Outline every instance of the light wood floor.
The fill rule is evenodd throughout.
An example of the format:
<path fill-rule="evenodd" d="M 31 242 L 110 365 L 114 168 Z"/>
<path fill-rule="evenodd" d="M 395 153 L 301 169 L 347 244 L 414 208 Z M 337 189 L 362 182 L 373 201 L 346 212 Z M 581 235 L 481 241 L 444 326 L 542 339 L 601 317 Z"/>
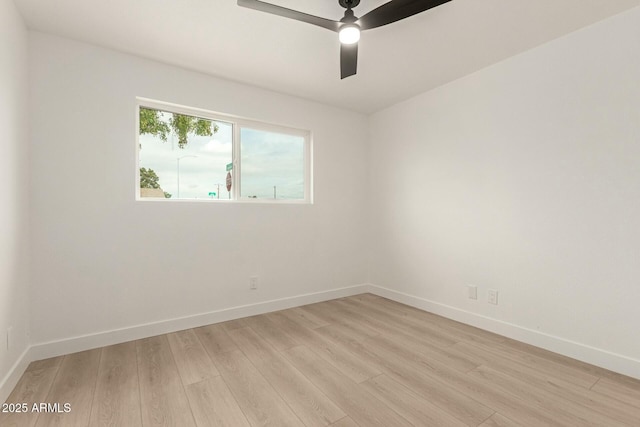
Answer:
<path fill-rule="evenodd" d="M 406 426 L 640 426 L 640 385 L 639 381 L 368 294 L 366 294 L 130 342 L 32 363 L 7 402 L 71 403 L 71 413 L 46 413 L 0 414 L 0 426 L 10 426 L 233 426 L 381 426 L 385 427 Z"/>

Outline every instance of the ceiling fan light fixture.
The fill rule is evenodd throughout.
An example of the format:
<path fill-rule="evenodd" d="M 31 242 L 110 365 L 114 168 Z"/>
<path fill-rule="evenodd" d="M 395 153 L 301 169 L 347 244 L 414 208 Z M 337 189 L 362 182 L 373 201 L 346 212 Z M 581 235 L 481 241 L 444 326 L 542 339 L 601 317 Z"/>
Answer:
<path fill-rule="evenodd" d="M 339 5 L 346 10 L 342 19 L 337 21 L 316 16 L 270 3 L 271 0 L 236 0 L 239 6 L 260 11 L 311 24 L 339 33 L 340 47 L 340 75 L 342 79 L 356 74 L 357 69 L 358 43 L 361 31 L 377 28 L 402 20 L 449 2 L 452 0 L 388 0 L 383 4 L 359 17 L 355 16 L 353 9 L 359 5 L 362 0 L 338 0 Z"/>
<path fill-rule="evenodd" d="M 342 44 L 353 44 L 358 42 L 360 38 L 360 29 L 358 25 L 354 24 L 345 24 L 340 28 L 339 35 L 339 39 Z"/>

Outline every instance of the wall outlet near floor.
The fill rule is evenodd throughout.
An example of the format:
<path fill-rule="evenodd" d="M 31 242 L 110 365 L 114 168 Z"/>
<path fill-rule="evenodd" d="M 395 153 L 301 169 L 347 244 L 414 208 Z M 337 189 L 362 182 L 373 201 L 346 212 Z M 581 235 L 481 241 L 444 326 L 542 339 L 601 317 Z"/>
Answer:
<path fill-rule="evenodd" d="M 257 276 L 253 276 L 249 278 L 249 289 L 252 290 L 256 290 L 258 287 L 258 283 L 259 281 Z"/>
<path fill-rule="evenodd" d="M 487 300 L 489 304 L 497 305 L 498 303 L 498 290 L 490 289 L 489 289 L 487 293 Z"/>
<path fill-rule="evenodd" d="M 477 286 L 472 285 L 468 285 L 468 298 L 470 299 L 477 300 Z"/>

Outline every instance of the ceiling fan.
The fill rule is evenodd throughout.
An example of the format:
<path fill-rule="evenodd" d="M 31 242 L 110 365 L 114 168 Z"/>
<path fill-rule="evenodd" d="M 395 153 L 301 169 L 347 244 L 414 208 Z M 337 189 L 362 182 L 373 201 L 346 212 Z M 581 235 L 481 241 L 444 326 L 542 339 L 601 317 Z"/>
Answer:
<path fill-rule="evenodd" d="M 392 0 L 367 13 L 360 18 L 356 18 L 352 9 L 359 5 L 360 0 L 338 0 L 339 5 L 346 9 L 344 16 L 340 21 L 336 21 L 315 16 L 294 10 L 257 0 L 237 0 L 237 4 L 240 6 L 273 14 L 319 26 L 339 33 L 339 39 L 341 43 L 340 57 L 341 69 L 341 79 L 357 74 L 358 43 L 361 31 L 380 27 L 401 20 L 451 1 L 452 0 Z"/>

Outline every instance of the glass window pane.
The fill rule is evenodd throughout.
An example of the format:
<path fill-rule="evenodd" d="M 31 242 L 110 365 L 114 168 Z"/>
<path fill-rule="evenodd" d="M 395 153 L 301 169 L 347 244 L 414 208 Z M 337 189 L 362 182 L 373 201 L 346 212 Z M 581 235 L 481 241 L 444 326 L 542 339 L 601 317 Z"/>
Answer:
<path fill-rule="evenodd" d="M 240 132 L 241 145 L 240 149 L 241 155 L 240 170 L 241 174 L 240 185 L 241 197 L 253 199 L 287 199 L 291 200 L 304 199 L 305 195 L 304 170 L 304 156 L 305 138 L 301 136 L 271 132 L 243 127 Z"/>
<path fill-rule="evenodd" d="M 175 199 L 229 199 L 231 195 L 227 192 L 225 183 L 226 173 L 226 165 L 232 162 L 232 148 L 233 126 L 229 123 L 198 118 L 191 116 L 140 107 L 139 165 L 141 178 L 140 197 L 163 197 Z"/>

